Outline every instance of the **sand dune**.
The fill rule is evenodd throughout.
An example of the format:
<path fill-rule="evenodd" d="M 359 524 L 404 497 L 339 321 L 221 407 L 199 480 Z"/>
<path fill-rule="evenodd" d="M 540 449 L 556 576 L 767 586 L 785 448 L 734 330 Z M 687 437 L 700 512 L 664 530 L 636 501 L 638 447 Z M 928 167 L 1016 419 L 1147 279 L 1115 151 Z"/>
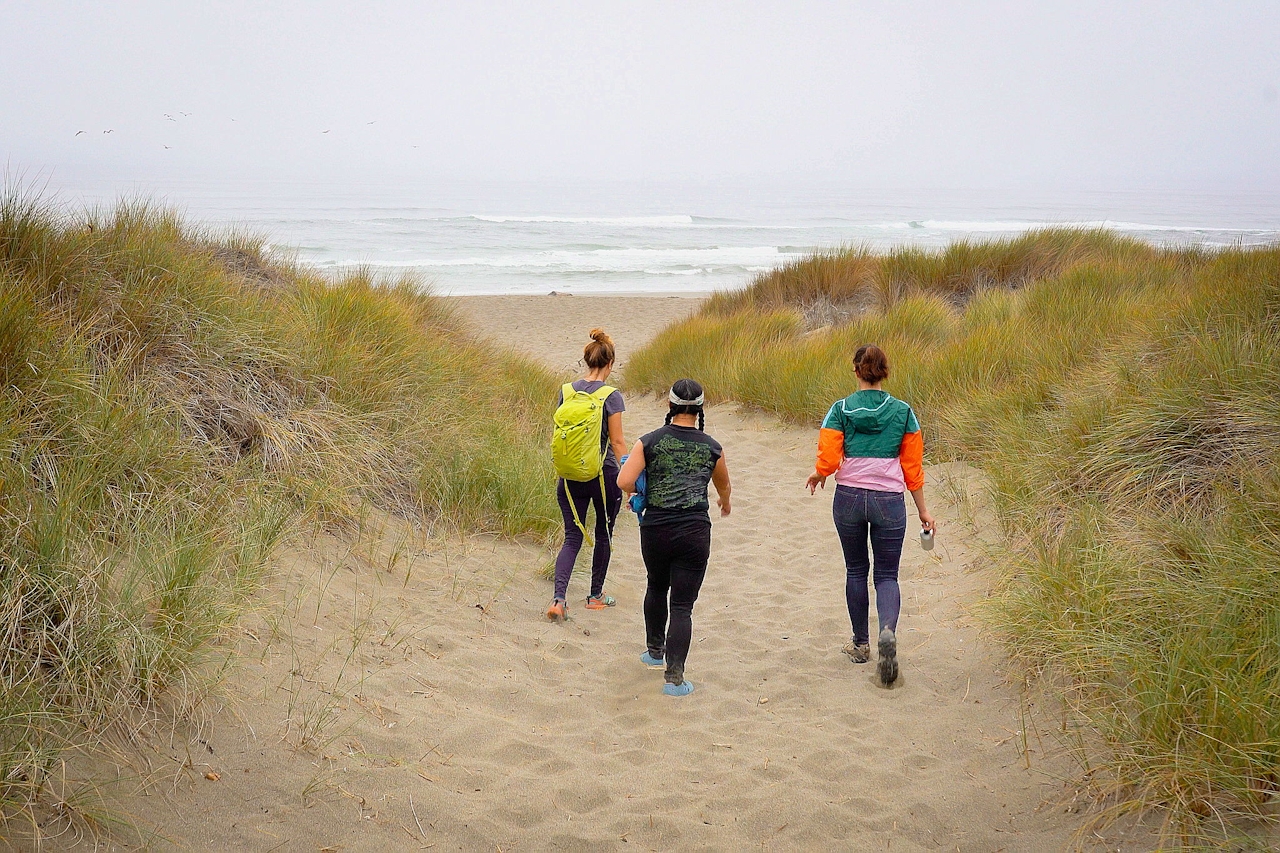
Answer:
<path fill-rule="evenodd" d="M 620 603 L 608 612 L 585 611 L 586 571 L 573 576 L 568 622 L 551 625 L 543 616 L 551 585 L 538 574 L 550 557 L 539 549 L 484 537 L 460 541 L 425 537 L 388 518 L 355 541 L 337 534 L 283 555 L 271 594 L 234 642 L 237 667 L 202 725 L 155 742 L 148 768 L 131 767 L 105 795 L 155 833 L 147 840 L 161 848 L 272 850 L 1059 850 L 1069 847 L 1086 816 L 1063 804 L 1072 791 L 1060 781 L 1075 771 L 1044 733 L 1023 735 L 1019 693 L 1004 680 L 1002 656 L 980 635 L 970 609 L 986 589 L 981 548 L 994 531 L 978 475 L 960 464 L 928 469 L 928 486 L 941 527 L 933 553 L 909 542 L 903 565 L 902 677 L 891 690 L 878 685 L 873 665 L 854 666 L 839 650 L 848 633 L 840 552 L 830 519 L 831 492 L 810 496 L 801 485 L 812 463 L 815 434 L 725 405 L 708 412 L 707 429 L 725 445 L 735 487 L 733 516 L 714 522 L 712 563 L 696 611 L 687 674 L 697 690 L 681 700 L 661 695 L 662 672 L 642 666 L 644 573 L 634 517 L 623 514 L 607 588 Z M 573 297 L 495 297 L 459 301 L 479 328 L 570 372 L 592 325 L 602 325 L 619 340 L 620 362 L 651 333 L 696 307 L 695 300 Z M 662 406 L 633 399 L 625 419 L 629 439 L 661 423 Z M 1108 849 L 1148 849 L 1150 837 L 1112 838 Z M 122 832 L 110 847 L 130 847 Z M 72 846 L 66 834 L 50 846 Z"/>

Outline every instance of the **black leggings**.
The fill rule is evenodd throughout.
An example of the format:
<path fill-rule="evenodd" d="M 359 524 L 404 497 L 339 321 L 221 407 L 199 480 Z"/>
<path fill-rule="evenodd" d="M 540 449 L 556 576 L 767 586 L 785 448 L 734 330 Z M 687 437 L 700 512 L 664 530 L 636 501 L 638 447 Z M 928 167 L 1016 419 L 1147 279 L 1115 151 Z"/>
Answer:
<path fill-rule="evenodd" d="M 711 525 L 681 523 L 677 525 L 641 525 L 641 549 L 647 572 L 647 588 L 644 603 L 647 647 L 650 655 L 666 661 L 665 681 L 675 684 L 684 682 L 685 663 L 691 642 L 692 625 L 691 616 L 703 582 L 710 551 Z M 670 598 L 668 624 L 668 593 Z"/>
<path fill-rule="evenodd" d="M 593 549 L 590 595 L 596 598 L 602 594 L 611 556 L 611 539 L 616 519 L 621 507 L 622 494 L 616 482 L 619 468 L 606 462 L 603 471 L 604 493 L 599 479 L 583 482 L 558 480 L 556 496 L 562 513 L 565 535 L 564 540 L 555 562 L 554 599 L 566 599 L 568 587 L 577 557 L 584 541 L 583 534 L 574 518 L 573 511 L 577 510 L 577 519 L 585 525 L 589 506 L 595 506 L 595 541 Z"/>

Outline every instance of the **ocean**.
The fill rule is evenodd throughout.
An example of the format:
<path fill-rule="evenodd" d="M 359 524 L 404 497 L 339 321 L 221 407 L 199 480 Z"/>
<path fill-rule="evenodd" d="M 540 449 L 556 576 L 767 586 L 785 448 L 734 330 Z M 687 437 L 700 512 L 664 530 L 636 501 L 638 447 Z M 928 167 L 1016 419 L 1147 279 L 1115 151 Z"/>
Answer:
<path fill-rule="evenodd" d="M 755 275 L 822 250 L 854 245 L 885 251 L 901 246 L 941 248 L 954 241 L 1000 239 L 1044 226 L 1104 227 L 1156 245 L 1221 247 L 1280 242 L 1280 198 L 1261 193 L 1085 192 L 897 191 L 818 186 L 711 183 L 657 184 L 440 182 L 432 184 L 285 182 L 51 182 L 48 187 L 66 204 L 103 204 L 120 197 L 147 197 L 178 209 L 193 224 L 257 234 L 277 253 L 329 275 L 363 267 L 386 281 L 408 276 L 444 295 L 576 293 L 703 293 L 746 286 Z"/>

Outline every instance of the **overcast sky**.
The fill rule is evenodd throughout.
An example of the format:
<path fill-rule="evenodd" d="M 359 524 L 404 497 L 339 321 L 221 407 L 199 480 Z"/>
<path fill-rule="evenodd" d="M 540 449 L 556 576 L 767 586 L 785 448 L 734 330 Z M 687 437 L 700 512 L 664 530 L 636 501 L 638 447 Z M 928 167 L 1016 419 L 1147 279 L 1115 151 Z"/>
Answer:
<path fill-rule="evenodd" d="M 352 177 L 555 179 L 775 178 L 849 182 L 878 187 L 1084 187 L 1280 191 L 1280 3 L 1145 2 L 1031 3 L 755 3 L 331 2 L 77 3 L 0 1 L 0 158 L 11 172 L 133 178 Z"/>

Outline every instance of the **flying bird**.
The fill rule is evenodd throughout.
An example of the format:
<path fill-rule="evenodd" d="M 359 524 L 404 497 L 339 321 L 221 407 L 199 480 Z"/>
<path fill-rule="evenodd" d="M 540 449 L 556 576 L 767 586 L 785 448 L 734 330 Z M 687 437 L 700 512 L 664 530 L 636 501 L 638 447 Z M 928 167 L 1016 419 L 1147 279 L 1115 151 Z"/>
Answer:
<path fill-rule="evenodd" d="M 113 129 L 107 129 L 103 131 L 104 134 L 108 134 L 113 133 Z"/>
<path fill-rule="evenodd" d="M 330 132 L 330 130 L 326 130 L 321 132 L 323 133 L 321 134 L 326 134 Z"/>
<path fill-rule="evenodd" d="M 172 115 L 168 114 L 164 114 L 164 118 L 167 120 L 176 122 L 176 120 Z"/>
<path fill-rule="evenodd" d="M 164 149 L 168 150 L 169 148 L 170 150 L 170 146 L 167 145 L 163 145 Z"/>
<path fill-rule="evenodd" d="M 376 120 L 372 121 L 370 121 L 365 124 L 370 125 L 377 123 L 376 122 Z"/>
<path fill-rule="evenodd" d="M 185 117 L 189 117 L 191 114 L 187 112 L 179 111 L 179 114 Z"/>
<path fill-rule="evenodd" d="M 73 136 L 77 136 L 85 133 L 87 131 L 81 130 L 80 130 Z"/>

